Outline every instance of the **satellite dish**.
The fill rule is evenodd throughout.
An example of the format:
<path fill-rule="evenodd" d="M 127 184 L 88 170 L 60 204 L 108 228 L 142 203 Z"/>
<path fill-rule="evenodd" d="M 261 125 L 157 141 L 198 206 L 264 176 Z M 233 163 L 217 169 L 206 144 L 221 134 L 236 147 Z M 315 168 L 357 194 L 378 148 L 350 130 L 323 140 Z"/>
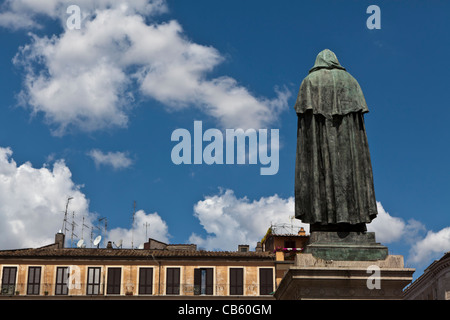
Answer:
<path fill-rule="evenodd" d="M 123 243 L 123 239 L 120 239 L 116 246 L 121 248 Z"/>
<path fill-rule="evenodd" d="M 138 248 L 139 249 L 144 249 L 144 244 L 140 244 Z"/>
<path fill-rule="evenodd" d="M 97 236 L 94 241 L 93 243 L 95 246 L 99 246 L 98 245 L 100 242 L 102 238 L 101 236 Z"/>
<path fill-rule="evenodd" d="M 77 248 L 83 248 L 84 244 L 84 240 L 82 239 L 78 241 L 77 244 Z"/>

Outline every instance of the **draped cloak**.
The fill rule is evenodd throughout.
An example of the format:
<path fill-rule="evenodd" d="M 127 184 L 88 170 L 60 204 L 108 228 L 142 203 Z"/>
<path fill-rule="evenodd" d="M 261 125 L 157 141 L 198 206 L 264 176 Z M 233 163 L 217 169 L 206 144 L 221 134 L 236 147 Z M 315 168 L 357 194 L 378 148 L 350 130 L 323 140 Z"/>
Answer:
<path fill-rule="evenodd" d="M 371 222 L 377 215 L 377 209 L 374 188 L 372 168 L 363 115 L 369 111 L 359 83 L 340 64 L 334 53 L 327 49 L 318 54 L 314 67 L 302 82 L 295 107 L 298 117 L 296 170 L 295 177 L 295 217 L 305 223 L 324 226 L 344 224 L 359 225 Z"/>

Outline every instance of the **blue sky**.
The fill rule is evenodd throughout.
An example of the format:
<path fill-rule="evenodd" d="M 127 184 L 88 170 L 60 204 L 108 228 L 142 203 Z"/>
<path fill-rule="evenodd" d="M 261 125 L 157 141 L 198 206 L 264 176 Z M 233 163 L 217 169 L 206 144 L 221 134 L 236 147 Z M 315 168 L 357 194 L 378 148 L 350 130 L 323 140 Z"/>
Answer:
<path fill-rule="evenodd" d="M 0 173 L 2 233 L 0 247 L 9 249 L 47 244 L 61 227 L 67 197 L 74 197 L 69 207 L 77 223 L 76 235 L 87 239 L 90 227 L 101 217 L 108 217 L 108 231 L 103 235 L 114 242 L 123 237 L 125 246 L 130 247 L 132 234 L 135 247 L 145 241 L 145 222 L 149 223 L 147 236 L 174 243 L 194 242 L 206 249 L 234 250 L 243 242 L 254 246 L 272 223 L 289 223 L 293 211 L 294 178 L 297 118 L 293 109 L 299 86 L 321 50 L 328 48 L 335 52 L 340 62 L 360 82 L 370 110 L 366 122 L 380 216 L 369 229 L 377 232 L 377 239 L 388 247 L 392 253 L 404 255 L 408 265 L 421 270 L 450 249 L 450 223 L 447 201 L 450 190 L 447 142 L 450 138 L 448 77 L 450 46 L 448 39 L 450 5 L 444 1 L 238 1 L 195 1 L 147 0 L 123 1 L 51 0 L 37 3 L 21 1 L 4 1 L 0 9 L 1 68 L 0 85 Z M 176 165 L 171 161 L 172 131 L 182 127 L 193 133 L 194 121 L 202 121 L 203 128 L 234 129 L 239 127 L 278 129 L 280 134 L 279 169 L 277 175 L 261 176 L 260 165 Z M 73 4 L 78 5 L 82 13 L 81 29 L 68 30 L 66 8 Z M 381 11 L 381 29 L 369 30 L 366 25 L 368 5 L 377 4 Z M 133 200 L 139 213 L 132 227 Z M 81 230 L 83 216 L 87 227 Z"/>

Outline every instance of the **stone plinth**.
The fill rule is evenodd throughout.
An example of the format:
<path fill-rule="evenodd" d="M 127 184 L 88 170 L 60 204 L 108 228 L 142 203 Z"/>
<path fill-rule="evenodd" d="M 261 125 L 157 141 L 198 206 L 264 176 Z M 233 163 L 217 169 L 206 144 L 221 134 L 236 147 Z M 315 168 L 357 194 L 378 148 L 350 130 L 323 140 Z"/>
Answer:
<path fill-rule="evenodd" d="M 310 242 L 306 247 L 305 253 L 310 253 L 315 257 L 326 260 L 357 261 L 371 261 L 384 260 L 388 255 L 388 248 L 376 242 L 374 232 L 316 232 L 311 232 Z"/>
<path fill-rule="evenodd" d="M 281 281 L 274 295 L 276 299 L 283 300 L 315 299 L 324 300 L 362 300 L 373 299 L 394 300 L 401 299 L 403 288 L 411 282 L 414 269 L 404 268 L 403 256 L 395 255 L 388 255 L 384 260 L 366 261 L 323 260 L 307 253 L 297 254 L 295 265 L 289 269 Z"/>

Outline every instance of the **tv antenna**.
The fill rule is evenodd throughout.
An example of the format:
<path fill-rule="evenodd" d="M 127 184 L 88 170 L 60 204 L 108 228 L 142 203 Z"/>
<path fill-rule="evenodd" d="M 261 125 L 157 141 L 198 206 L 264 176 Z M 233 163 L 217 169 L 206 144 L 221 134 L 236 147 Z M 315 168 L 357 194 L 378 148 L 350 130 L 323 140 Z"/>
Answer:
<path fill-rule="evenodd" d="M 67 222 L 67 218 L 69 202 L 74 198 L 72 197 L 68 197 L 66 205 L 65 213 L 63 222 L 62 226 L 62 230 L 61 228 L 63 234 L 65 235 L 66 234 L 65 231 L 69 231 L 68 230 L 66 226 Z"/>
<path fill-rule="evenodd" d="M 82 223 L 82 234 L 81 239 L 84 239 L 84 227 L 89 228 L 89 226 L 84 223 L 85 219 L 85 217 L 83 214 Z"/>
<path fill-rule="evenodd" d="M 96 228 L 100 230 L 101 232 L 101 229 L 99 227 L 95 226 L 92 225 L 91 227 L 90 238 L 91 248 L 93 243 L 94 228 Z"/>
<path fill-rule="evenodd" d="M 133 205 L 132 222 L 131 231 L 132 235 L 131 246 L 132 250 L 134 246 L 134 233 L 133 229 L 134 229 L 135 218 L 136 202 L 137 201 L 133 201 Z"/>
<path fill-rule="evenodd" d="M 146 234 L 145 242 L 146 241 L 148 240 L 147 229 L 149 225 L 150 227 L 150 223 L 146 222 L 143 224 L 145 226 Z"/>
<path fill-rule="evenodd" d="M 107 218 L 105 217 L 101 217 L 103 218 L 99 218 L 98 221 L 99 222 L 105 221 L 104 222 L 104 231 L 106 235 L 107 229 Z"/>
<path fill-rule="evenodd" d="M 71 233 L 71 247 L 73 247 L 73 238 L 75 234 L 75 237 L 79 237 L 74 233 L 75 226 L 77 225 L 74 220 L 75 214 L 75 213 L 73 210 L 72 217 L 72 221 L 71 226 L 72 224 Z"/>

